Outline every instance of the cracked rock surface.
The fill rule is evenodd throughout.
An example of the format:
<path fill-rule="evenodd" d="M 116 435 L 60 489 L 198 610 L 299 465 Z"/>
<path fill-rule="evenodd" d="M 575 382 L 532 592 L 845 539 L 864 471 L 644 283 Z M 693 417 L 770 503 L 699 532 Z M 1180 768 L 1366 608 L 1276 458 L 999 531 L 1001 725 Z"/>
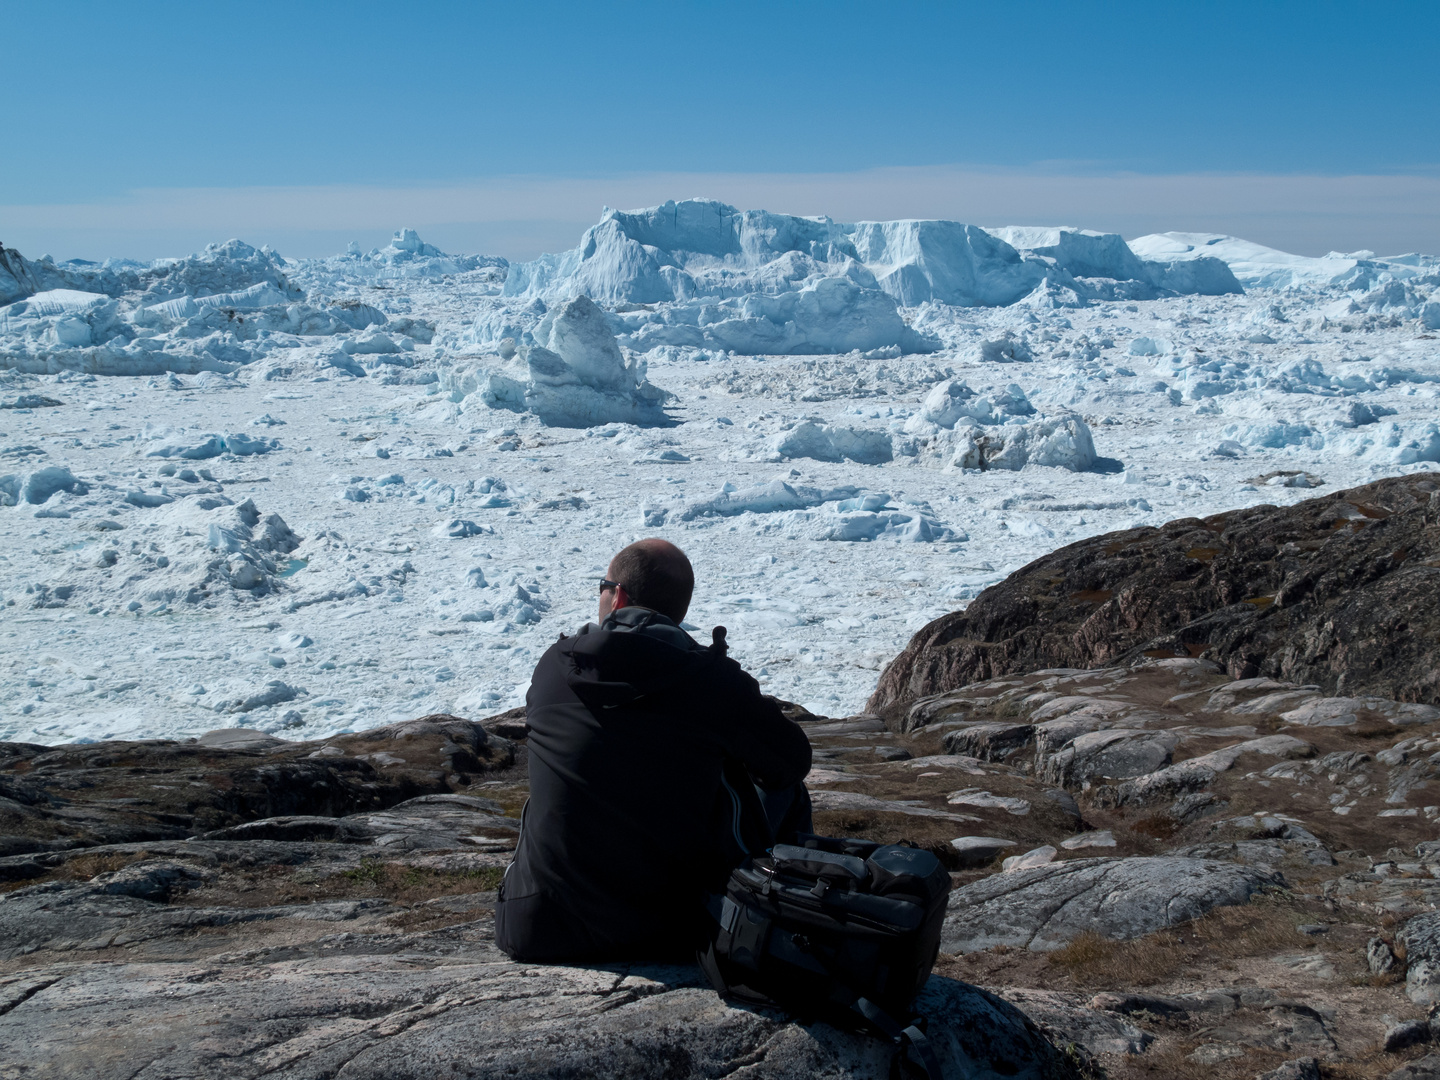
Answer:
<path fill-rule="evenodd" d="M 458 922 L 413 932 L 396 926 L 396 908 L 382 900 L 242 907 L 194 907 L 168 903 L 203 876 L 179 860 L 154 858 L 84 883 L 50 883 L 12 891 L 0 904 L 0 1075 L 34 1077 L 334 1077 L 397 1080 L 454 1075 L 477 1077 L 710 1077 L 714 1076 L 888 1078 L 891 1048 L 877 1038 L 722 1002 L 694 966 L 632 965 L 564 967 L 515 964 L 493 947 L 493 893 L 454 896 L 436 908 Z M 1072 1065 L 1015 1006 L 968 984 L 936 976 L 917 1002 L 949 1077 L 1066 1079 L 1077 1076 Z"/>
<path fill-rule="evenodd" d="M 1281 875 L 1227 862 L 1171 857 L 1113 859 L 1075 859 L 989 876 L 952 893 L 942 938 L 942 949 L 953 952 L 969 952 L 1001 945 L 1041 951 L 1057 949 L 1085 932 L 1113 939 L 1134 938 L 1199 917 L 1214 907 L 1241 904 L 1263 888 L 1284 886 Z"/>

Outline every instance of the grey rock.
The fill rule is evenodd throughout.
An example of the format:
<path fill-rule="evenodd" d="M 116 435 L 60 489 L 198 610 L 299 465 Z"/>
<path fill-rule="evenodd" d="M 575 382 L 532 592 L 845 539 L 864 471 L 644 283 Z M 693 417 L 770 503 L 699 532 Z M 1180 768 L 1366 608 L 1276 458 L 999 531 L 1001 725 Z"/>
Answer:
<path fill-rule="evenodd" d="M 1266 1007 L 1274 1034 L 1267 1042 L 1278 1049 L 1287 1050 L 1305 1048 L 1315 1048 L 1330 1052 L 1339 1048 L 1329 1029 L 1326 1016 L 1316 1009 L 1300 1002 L 1283 1000 Z"/>
<path fill-rule="evenodd" d="M 1385 975 L 1394 970 L 1398 962 L 1390 946 L 1383 938 L 1377 936 L 1369 939 L 1365 948 L 1367 965 L 1372 974 L 1379 975 Z"/>
<path fill-rule="evenodd" d="M 847 734 L 872 734 L 884 732 L 886 728 L 882 720 L 878 717 L 868 714 L 860 714 L 856 716 L 834 720 L 800 721 L 808 736 L 842 735 Z"/>
<path fill-rule="evenodd" d="M 72 966 L 27 974 L 21 1003 L 0 1016 L 0 1039 L 9 1067 L 37 1080 L 83 1075 L 99 1080 L 134 1076 L 140 1063 L 150 1075 L 202 1078 L 343 1076 L 357 1080 L 433 1080 L 463 1061 L 467 1075 L 561 1079 L 579 1076 L 697 1078 L 736 1074 L 757 1078 L 821 1077 L 881 1080 L 891 1074 L 891 1046 L 877 1038 L 816 1023 L 802 1024 L 774 1012 L 727 1004 L 712 991 L 694 966 L 549 967 L 513 964 L 495 951 L 478 923 L 402 941 L 345 935 L 259 957 L 246 965 L 213 961 Z M 947 1076 L 992 1080 L 1079 1080 L 1075 1068 L 1015 1006 L 967 984 L 933 977 L 916 1002 Z M 445 963 L 436 963 L 435 948 L 445 948 Z"/>
<path fill-rule="evenodd" d="M 1276 1068 L 1258 1075 L 1256 1080 L 1321 1080 L 1318 1060 L 1313 1057 L 1305 1057 L 1286 1061 Z"/>
<path fill-rule="evenodd" d="M 1170 764 L 1172 753 L 1178 741 L 1177 737 L 1166 732 L 1125 729 L 1110 729 L 1081 734 L 1045 760 L 1040 776 L 1043 781 L 1069 788 L 1078 787 L 1094 778 L 1128 779 L 1152 773 Z"/>
<path fill-rule="evenodd" d="M 285 741 L 276 737 L 254 729 L 238 728 L 226 728 L 210 731 L 200 736 L 196 741 L 202 746 L 219 749 L 240 750 L 262 750 L 285 745 Z"/>
<path fill-rule="evenodd" d="M 310 815 L 276 816 L 206 833 L 200 839 L 241 841 L 258 840 L 302 842 L 315 841 L 370 845 L 395 850 L 451 849 L 468 847 L 478 850 L 513 850 L 519 834 L 519 820 L 503 816 L 503 808 L 492 800 L 457 794 L 437 794 L 410 799 L 386 811 L 353 814 L 338 818 Z"/>
<path fill-rule="evenodd" d="M 965 886 L 952 894 L 942 936 L 942 949 L 952 952 L 969 952 L 1001 945 L 1042 951 L 1055 950 L 1085 931 L 1118 940 L 1130 939 L 1192 919 L 1218 906 L 1241 904 L 1263 888 L 1285 885 L 1282 876 L 1264 868 L 1184 858 L 1161 856 L 1071 860 L 994 875 Z"/>
<path fill-rule="evenodd" d="M 973 815 L 946 812 L 927 807 L 917 802 L 886 800 L 855 792 L 822 790 L 810 792 L 813 807 L 817 810 L 854 810 L 888 812 L 941 819 L 961 823 L 977 822 L 983 820 Z"/>
<path fill-rule="evenodd" d="M 960 610 L 923 627 L 882 674 L 866 708 L 890 716 L 923 697 L 964 689 L 978 681 L 1054 668 L 1096 668 L 1166 655 L 1182 660 L 1201 650 L 1242 682 L 1262 675 L 1281 685 L 1241 702 L 1236 692 L 1211 708 L 1247 707 L 1273 712 L 1296 708 L 1308 696 L 1370 696 L 1440 706 L 1440 678 L 1433 661 L 1440 635 L 1440 577 L 1427 568 L 1440 543 L 1432 516 L 1433 476 L 1418 474 L 1387 479 L 1286 507 L 1254 506 L 1204 519 L 1180 519 L 1156 528 L 1129 529 L 1066 545 L 1025 566 Z M 1274 597 L 1272 605 L 1240 604 L 1238 598 Z"/>
<path fill-rule="evenodd" d="M 1068 792 L 1062 789 L 1048 789 L 1043 794 L 1044 798 L 1056 804 L 1071 820 L 1072 824 L 1078 826 L 1084 821 L 1080 809 L 1073 796 Z"/>
<path fill-rule="evenodd" d="M 1431 1034 L 1428 1021 L 1423 1019 L 1414 1019 L 1396 1024 L 1387 1029 L 1381 1042 L 1382 1048 L 1386 1053 L 1394 1053 L 1412 1046 L 1431 1041 Z"/>
<path fill-rule="evenodd" d="M 1179 798 L 1202 790 L 1210 785 L 1219 773 L 1230 770 L 1241 756 L 1248 753 L 1291 760 L 1313 756 L 1316 750 L 1311 744 L 1287 735 L 1273 735 L 1245 741 L 1163 768 L 1118 786 L 1118 803 L 1122 806 L 1144 806 Z M 1184 813 L 1175 815 L 1183 819 Z"/>
<path fill-rule="evenodd" d="M 1115 725 L 1107 719 L 1083 715 L 1079 717 L 1067 716 L 1038 723 L 1035 727 L 1035 769 L 1038 775 L 1046 775 L 1046 768 L 1054 755 L 1080 736 Z"/>
<path fill-rule="evenodd" d="M 1155 772 L 1125 782 L 1117 786 L 1117 805 L 1125 807 L 1143 807 L 1176 800 L 1209 787 L 1217 776 L 1217 770 L 1192 760 L 1162 768 Z"/>
<path fill-rule="evenodd" d="M 962 720 L 973 711 L 991 706 L 993 701 L 960 692 L 951 692 L 923 698 L 915 703 L 900 718 L 896 728 L 903 733 L 910 733 L 935 722 L 950 719 Z"/>
<path fill-rule="evenodd" d="M 945 735 L 944 744 L 947 753 L 970 756 L 987 761 L 1000 761 L 1032 744 L 1034 736 L 1034 726 L 1029 724 L 982 723 L 951 731 Z"/>
<path fill-rule="evenodd" d="M 1176 799 L 1167 810 L 1168 815 L 1181 825 L 1190 824 L 1203 818 L 1223 811 L 1230 804 L 1220 801 L 1212 792 L 1195 792 Z"/>
<path fill-rule="evenodd" d="M 1016 842 L 993 837 L 973 836 L 965 836 L 951 840 L 951 846 L 956 850 L 961 868 L 969 868 L 984 865 L 992 860 L 1007 848 L 1016 846 Z"/>
<path fill-rule="evenodd" d="M 1203 842 L 1174 849 L 1168 853 L 1173 856 L 1230 861 L 1251 865 L 1275 867 L 1287 859 L 1298 859 L 1313 865 L 1334 865 L 1334 858 L 1322 848 L 1316 848 L 1305 842 L 1281 838 L 1252 840 Z"/>
<path fill-rule="evenodd" d="M 193 740 L 110 741 L 52 747 L 0 742 L 0 801 L 0 832 L 37 841 L 41 851 L 64 845 L 98 845 L 179 839 L 259 819 L 292 816 L 334 817 L 385 810 L 420 795 L 452 793 L 469 785 L 474 774 L 501 772 L 516 764 L 515 746 L 465 719 L 438 714 L 316 742 L 289 742 L 249 729 L 224 729 Z M 14 842 L 4 845 L 4 854 L 20 854 Z"/>
<path fill-rule="evenodd" d="M 1397 702 L 1377 697 L 1326 697 L 1310 699 L 1282 714 L 1281 718 L 1289 724 L 1305 726 L 1352 726 L 1358 722 L 1360 714 L 1367 713 L 1398 726 L 1431 722 L 1440 717 L 1440 710 L 1430 705 Z"/>
<path fill-rule="evenodd" d="M 1406 980 L 1406 992 L 1411 1001 L 1425 1006 L 1440 1002 L 1440 912 L 1427 912 L 1413 917 L 1406 922 L 1396 936 L 1397 944 L 1403 946 L 1407 963 Z"/>
<path fill-rule="evenodd" d="M 1136 993 L 1105 992 L 1092 997 L 1088 1007 L 1130 1015 L 1144 1012 L 1157 1017 L 1185 1017 L 1190 1010 L 1180 998 Z"/>
<path fill-rule="evenodd" d="M 1154 1040 L 1152 1035 L 1114 1013 L 1087 1007 L 1080 995 L 1035 989 L 1005 989 L 999 994 L 1007 1001 L 1016 1006 L 1037 1024 L 1050 1041 L 1059 1046 L 1071 1044 L 1081 1047 L 1091 1055 L 1111 1054 L 1126 1055 L 1143 1054 Z"/>
<path fill-rule="evenodd" d="M 1187 1060 L 1203 1065 L 1212 1066 L 1217 1065 L 1225 1061 L 1244 1056 L 1246 1052 L 1244 1048 L 1234 1043 L 1224 1042 L 1213 1042 L 1203 1044 L 1187 1055 Z"/>
<path fill-rule="evenodd" d="M 1414 1061 L 1406 1063 L 1389 1074 L 1386 1080 L 1440 1080 L 1440 1054 L 1433 1053 Z"/>
<path fill-rule="evenodd" d="M 331 922 L 353 919 L 366 910 L 387 906 L 383 900 L 348 901 L 249 908 L 212 908 L 168 905 L 157 901 L 169 899 L 173 892 L 198 880 L 192 868 L 180 868 L 164 859 L 157 864 L 139 863 L 85 883 L 54 882 L 19 889 L 0 897 L 0 959 L 11 960 L 42 948 L 55 952 L 87 951 L 166 939 L 201 930 L 245 922 L 291 919 Z"/>

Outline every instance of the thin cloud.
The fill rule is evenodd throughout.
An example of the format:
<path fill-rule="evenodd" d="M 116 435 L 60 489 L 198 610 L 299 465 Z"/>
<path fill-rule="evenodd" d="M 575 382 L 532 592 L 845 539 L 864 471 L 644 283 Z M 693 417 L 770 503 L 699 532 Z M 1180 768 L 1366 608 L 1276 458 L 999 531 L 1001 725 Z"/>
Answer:
<path fill-rule="evenodd" d="M 696 196 L 718 198 L 737 206 L 852 221 L 914 217 L 955 219 L 980 224 L 1069 224 L 1133 235 L 1166 230 L 1226 232 L 1305 254 L 1364 248 L 1385 252 L 1440 251 L 1440 177 L 1428 174 L 1327 176 L 1306 175 L 1098 174 L 1070 162 L 1071 170 L 991 170 L 968 167 L 889 168 L 847 173 L 747 174 L 662 173 L 574 178 L 507 176 L 462 183 L 379 187 L 343 186 L 144 189 L 108 202 L 0 206 L 0 241 L 35 253 L 154 256 L 181 253 L 210 240 L 239 236 L 257 244 L 269 242 L 291 255 L 318 255 L 339 251 L 350 236 L 375 244 L 394 227 L 411 226 L 442 247 L 458 251 L 485 251 L 519 259 L 571 246 L 607 205 L 630 208 Z"/>

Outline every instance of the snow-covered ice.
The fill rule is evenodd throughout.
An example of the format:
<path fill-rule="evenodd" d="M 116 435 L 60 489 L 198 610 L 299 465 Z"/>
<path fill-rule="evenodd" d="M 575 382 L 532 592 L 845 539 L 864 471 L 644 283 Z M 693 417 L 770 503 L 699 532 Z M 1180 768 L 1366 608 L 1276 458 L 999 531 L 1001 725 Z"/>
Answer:
<path fill-rule="evenodd" d="M 178 260 L 59 264 L 0 249 L 0 337 L 0 738 L 46 741 L 192 734 L 236 723 L 307 738 L 442 710 L 480 717 L 520 703 L 538 653 L 593 614 L 596 584 L 614 550 L 643 535 L 666 535 L 693 555 L 699 579 L 690 626 L 727 625 L 733 650 L 769 691 L 834 716 L 858 710 L 883 665 L 920 626 L 1050 549 L 1099 532 L 1265 502 L 1287 503 L 1396 472 L 1440 468 L 1440 260 L 1422 255 L 1298 257 L 1228 237 L 1167 233 L 1132 241 L 1075 228 L 989 228 L 952 222 L 833 223 L 691 200 L 631 213 L 608 211 L 572 251 L 522 264 L 444 253 L 406 229 L 385 248 L 299 262 L 234 240 Z"/>

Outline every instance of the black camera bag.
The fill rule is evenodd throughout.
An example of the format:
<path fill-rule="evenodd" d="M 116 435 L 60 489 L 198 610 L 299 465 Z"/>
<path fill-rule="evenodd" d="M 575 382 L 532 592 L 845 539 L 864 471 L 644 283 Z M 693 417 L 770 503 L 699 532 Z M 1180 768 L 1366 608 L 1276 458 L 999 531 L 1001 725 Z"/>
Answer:
<path fill-rule="evenodd" d="M 912 847 L 801 834 L 796 845 L 779 844 L 733 871 L 723 896 L 712 897 L 713 937 L 699 958 L 709 980 L 722 996 L 781 1008 L 800 1017 L 872 1029 L 896 1044 L 896 1071 L 906 1052 L 913 1051 L 932 1080 L 940 1080 L 940 1067 L 910 1006 L 935 965 L 951 882 L 948 874 L 933 853 Z"/>

